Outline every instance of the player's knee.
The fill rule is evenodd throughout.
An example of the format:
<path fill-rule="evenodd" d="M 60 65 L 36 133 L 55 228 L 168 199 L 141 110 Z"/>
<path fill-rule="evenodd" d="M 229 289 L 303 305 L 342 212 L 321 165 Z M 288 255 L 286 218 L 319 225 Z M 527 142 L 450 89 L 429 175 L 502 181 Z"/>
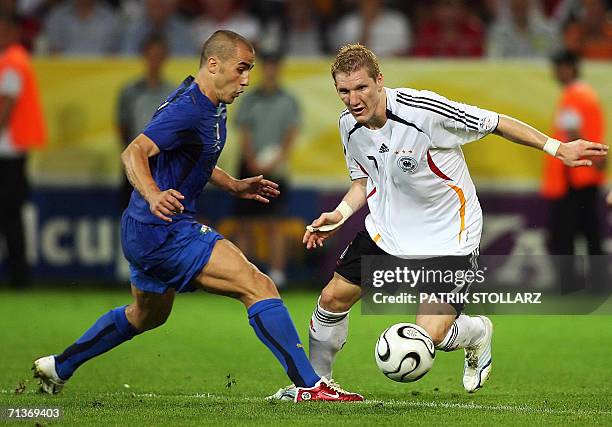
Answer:
<path fill-rule="evenodd" d="M 327 287 L 322 290 L 319 302 L 319 305 L 324 309 L 328 311 L 335 312 L 343 312 L 348 311 L 351 307 L 351 300 L 343 297 L 337 294 L 334 290 Z"/>
<path fill-rule="evenodd" d="M 246 274 L 244 291 L 240 298 L 245 302 L 252 302 L 264 299 L 275 298 L 280 298 L 277 288 L 271 279 L 256 268 L 254 267 L 249 269 L 249 272 Z"/>

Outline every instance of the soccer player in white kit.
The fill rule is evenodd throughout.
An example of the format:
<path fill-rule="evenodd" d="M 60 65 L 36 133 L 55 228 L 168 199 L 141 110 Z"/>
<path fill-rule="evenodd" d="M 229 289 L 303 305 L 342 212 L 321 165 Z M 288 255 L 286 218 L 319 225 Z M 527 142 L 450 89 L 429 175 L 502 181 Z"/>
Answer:
<path fill-rule="evenodd" d="M 346 341 L 350 308 L 361 296 L 361 255 L 390 255 L 407 259 L 423 259 L 423 265 L 446 265 L 468 269 L 475 267 L 482 227 L 482 211 L 460 146 L 494 133 L 514 142 L 542 150 L 561 159 L 568 166 L 591 165 L 588 156 L 607 154 L 607 146 L 580 140 L 562 144 L 516 119 L 472 106 L 451 101 L 435 93 L 405 88 L 395 89 L 386 88 L 375 55 L 367 48 L 359 44 L 344 46 L 337 55 L 331 69 L 338 95 L 348 108 L 340 114 L 339 128 L 352 185 L 335 211 L 324 213 L 307 228 L 303 241 L 308 249 L 322 246 L 324 241 L 336 232 L 348 217 L 367 203 L 370 211 L 365 221 L 365 230 L 359 232 L 339 258 L 335 274 L 322 292 L 312 316 L 309 330 L 310 360 L 318 374 L 330 378 L 335 357 Z M 492 323 L 487 317 L 462 315 L 463 304 L 437 303 L 419 307 L 415 323 L 425 329 L 439 350 L 450 351 L 463 348 L 465 352 L 463 383 L 468 393 L 478 390 L 487 379 L 491 368 Z M 275 397 L 281 399 L 291 397 L 291 386 L 278 391 Z M 467 291 L 463 289 L 446 289 L 446 292 Z"/>

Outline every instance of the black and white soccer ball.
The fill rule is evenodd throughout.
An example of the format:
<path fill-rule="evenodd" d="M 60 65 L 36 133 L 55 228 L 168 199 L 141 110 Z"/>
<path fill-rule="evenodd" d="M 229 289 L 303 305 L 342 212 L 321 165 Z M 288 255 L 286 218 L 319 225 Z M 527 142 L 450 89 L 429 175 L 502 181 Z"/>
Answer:
<path fill-rule="evenodd" d="M 435 357 L 435 347 L 431 338 L 425 330 L 419 326 L 409 323 L 400 323 L 391 326 L 382 333 L 377 342 L 375 350 L 375 356 L 376 362 L 381 372 L 391 379 L 398 382 L 411 382 L 416 381 L 425 375 L 432 368 Z"/>

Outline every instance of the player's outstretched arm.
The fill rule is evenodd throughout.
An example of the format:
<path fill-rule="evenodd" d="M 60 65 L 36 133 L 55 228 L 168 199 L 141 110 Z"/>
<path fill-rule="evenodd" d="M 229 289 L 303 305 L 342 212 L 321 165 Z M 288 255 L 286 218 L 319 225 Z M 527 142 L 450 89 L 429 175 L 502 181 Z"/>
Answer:
<path fill-rule="evenodd" d="M 247 199 L 251 199 L 263 203 L 269 203 L 269 199 L 277 197 L 280 193 L 278 184 L 272 181 L 266 179 L 261 175 L 240 180 L 235 179 L 221 168 L 215 167 L 209 181 L 224 190 L 229 192 L 236 197 Z"/>
<path fill-rule="evenodd" d="M 607 145 L 591 142 L 580 139 L 566 143 L 561 142 L 548 137 L 534 128 L 518 120 L 508 116 L 500 115 L 498 126 L 494 133 L 503 137 L 513 142 L 532 147 L 542 150 L 555 157 L 559 158 L 565 165 L 573 167 L 582 166 L 591 166 L 593 162 L 589 157 L 594 156 L 603 156 L 607 155 L 608 149 Z"/>
<path fill-rule="evenodd" d="M 180 201 L 185 197 L 175 189 L 160 190 L 152 176 L 149 165 L 148 158 L 158 154 L 160 150 L 156 144 L 144 134 L 140 134 L 130 143 L 122 153 L 121 157 L 127 177 L 131 184 L 142 196 L 148 202 L 151 212 L 157 217 L 168 222 L 172 222 L 171 216 L 183 212 L 184 208 Z"/>
<path fill-rule="evenodd" d="M 355 212 L 365 205 L 367 199 L 366 192 L 367 178 L 362 178 L 353 181 L 351 187 L 344 197 L 342 201 L 334 211 L 322 213 L 319 218 L 313 221 L 307 228 L 303 238 L 303 242 L 308 250 L 309 249 L 323 246 L 324 240 L 336 233 L 342 224 Z"/>

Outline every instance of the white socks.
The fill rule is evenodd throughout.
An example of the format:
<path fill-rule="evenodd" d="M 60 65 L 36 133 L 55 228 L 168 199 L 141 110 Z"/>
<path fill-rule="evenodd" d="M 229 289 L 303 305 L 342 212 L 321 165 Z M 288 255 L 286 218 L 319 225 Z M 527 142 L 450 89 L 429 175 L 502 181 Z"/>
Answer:
<path fill-rule="evenodd" d="M 330 379 L 332 378 L 332 366 L 335 360 L 336 355 L 345 344 L 348 333 L 348 329 L 349 311 L 338 313 L 330 312 L 324 309 L 317 302 L 317 306 L 314 311 L 311 318 L 309 332 L 309 359 L 314 369 L 318 375 Z"/>
<path fill-rule="evenodd" d="M 453 323 L 446 336 L 442 342 L 436 345 L 436 349 L 448 352 L 460 348 L 468 348 L 473 347 L 481 341 L 485 334 L 485 326 L 483 320 L 479 317 L 472 317 L 462 314 Z"/>

